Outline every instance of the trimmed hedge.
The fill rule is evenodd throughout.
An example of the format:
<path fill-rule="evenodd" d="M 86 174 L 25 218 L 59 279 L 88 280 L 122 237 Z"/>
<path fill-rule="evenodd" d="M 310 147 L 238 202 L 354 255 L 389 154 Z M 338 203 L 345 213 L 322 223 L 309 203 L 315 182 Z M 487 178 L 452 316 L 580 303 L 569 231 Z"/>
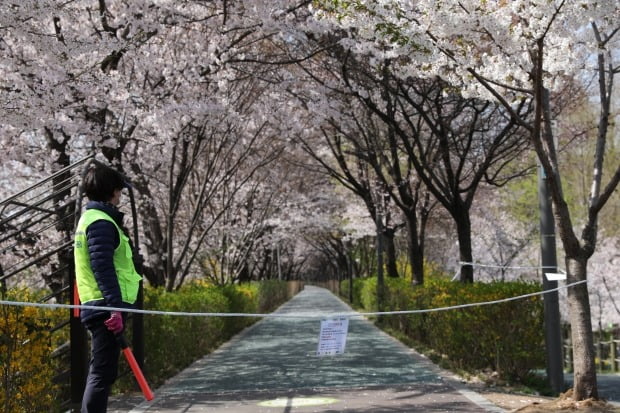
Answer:
<path fill-rule="evenodd" d="M 145 368 L 152 386 L 156 386 L 201 356 L 211 351 L 224 341 L 230 333 L 230 327 L 227 329 L 225 317 L 194 317 L 159 315 L 145 315 L 144 320 L 145 348 Z M 231 312 L 230 303 L 222 288 L 195 283 L 186 285 L 178 291 L 168 292 L 163 289 L 145 289 L 144 308 L 162 311 L 185 312 Z"/>
<path fill-rule="evenodd" d="M 449 361 L 451 367 L 473 372 L 489 368 L 497 372 L 503 377 L 510 380 L 524 380 L 532 370 L 545 367 L 543 318 L 543 301 L 541 295 L 528 298 L 489 305 L 475 306 L 466 308 L 409 315 L 393 315 L 381 317 L 382 326 L 396 330 L 411 340 L 428 347 Z M 465 304 L 495 301 L 540 291 L 539 284 L 520 282 L 505 282 L 465 284 L 440 278 L 428 278 L 423 286 L 413 286 L 403 278 L 386 278 L 384 311 L 443 308 Z M 354 297 L 365 311 L 375 311 L 377 307 L 376 297 L 377 277 L 354 280 Z M 349 286 L 347 280 L 343 285 Z"/>
<path fill-rule="evenodd" d="M 258 287 L 258 311 L 261 313 L 266 313 L 271 312 L 288 300 L 299 291 L 290 291 L 287 281 L 266 280 L 257 283 Z M 300 286 L 296 287 L 300 289 Z"/>

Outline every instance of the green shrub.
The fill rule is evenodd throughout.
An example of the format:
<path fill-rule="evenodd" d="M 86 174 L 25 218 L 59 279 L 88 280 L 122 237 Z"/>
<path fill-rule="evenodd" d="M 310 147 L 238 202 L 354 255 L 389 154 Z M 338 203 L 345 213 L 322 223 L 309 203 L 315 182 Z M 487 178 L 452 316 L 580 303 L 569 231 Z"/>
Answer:
<path fill-rule="evenodd" d="M 354 307 L 362 307 L 362 290 L 365 284 L 365 279 L 354 278 L 352 283 L 353 285 L 353 300 L 350 304 Z M 345 280 L 340 282 L 340 295 L 348 300 L 349 298 L 349 280 Z"/>
<path fill-rule="evenodd" d="M 365 280 L 360 289 L 359 294 L 360 296 L 359 301 L 361 305 L 365 310 L 370 311 L 378 311 L 377 298 L 377 278 L 373 277 Z"/>
<path fill-rule="evenodd" d="M 222 291 L 228 300 L 229 304 L 230 312 L 245 313 L 259 313 L 259 307 L 258 301 L 259 291 L 259 287 L 257 283 L 251 283 L 239 285 L 226 285 L 222 287 Z M 246 317 L 228 317 L 224 319 L 226 326 L 226 338 L 232 337 L 235 334 L 256 321 L 256 318 Z"/>
<path fill-rule="evenodd" d="M 541 295 L 529 298 L 495 304 L 434 313 L 429 316 L 428 337 L 431 346 L 441 352 L 449 355 L 451 360 L 461 366 L 476 369 L 490 367 L 506 378 L 522 380 L 532 369 L 544 366 L 544 356 L 543 303 Z M 494 301 L 539 291 L 541 287 L 532 283 L 513 282 L 509 283 L 504 282 L 467 284 L 444 282 L 432 282 L 428 287 L 433 289 L 436 293 L 430 303 L 432 307 L 443 307 L 469 303 Z M 451 338 L 443 341 L 442 336 Z"/>
<path fill-rule="evenodd" d="M 543 302 L 541 295 L 529 298 L 495 304 L 416 314 L 382 316 L 382 326 L 396 330 L 409 339 L 427 346 L 447 359 L 453 367 L 472 372 L 487 368 L 497 371 L 505 378 L 512 380 L 524 380 L 532 370 L 544 366 Z M 384 311 L 394 311 L 441 308 L 465 304 L 495 301 L 539 291 L 539 284 L 519 282 L 504 282 L 464 284 L 435 276 L 427 277 L 424 286 L 413 286 L 403 278 L 385 278 Z M 369 278 L 362 281 L 360 300 L 364 311 L 376 311 L 377 278 Z"/>
<path fill-rule="evenodd" d="M 144 319 L 145 349 L 145 365 L 147 370 L 153 378 L 154 385 L 160 384 L 164 380 L 187 366 L 201 356 L 208 353 L 219 345 L 227 338 L 223 333 L 227 331 L 225 317 L 210 317 L 159 315 L 146 315 Z M 189 284 L 174 292 L 168 292 L 161 288 L 157 289 L 150 288 L 145 290 L 145 309 L 178 312 L 230 312 L 229 302 L 221 287 L 195 284 Z"/>
<path fill-rule="evenodd" d="M 50 362 L 50 355 L 53 349 L 50 328 L 56 316 L 53 311 L 32 307 L 0 306 L 0 411 L 9 412 L 30 412 L 53 411 L 58 408 L 57 403 L 57 396 L 60 388 L 52 382 L 55 371 L 55 364 Z M 36 302 L 40 298 L 27 289 L 11 290 L 2 295 L 3 299 L 14 301 Z"/>
<path fill-rule="evenodd" d="M 274 310 L 279 306 L 290 298 L 287 283 L 282 281 L 274 280 L 266 280 L 257 283 L 258 285 L 258 311 L 262 313 L 270 312 Z"/>

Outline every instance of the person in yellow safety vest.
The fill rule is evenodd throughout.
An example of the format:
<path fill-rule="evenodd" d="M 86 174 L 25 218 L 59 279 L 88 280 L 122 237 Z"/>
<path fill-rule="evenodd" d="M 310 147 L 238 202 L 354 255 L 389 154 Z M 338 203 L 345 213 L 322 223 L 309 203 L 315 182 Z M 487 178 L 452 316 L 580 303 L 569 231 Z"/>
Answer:
<path fill-rule="evenodd" d="M 116 379 L 118 372 L 118 362 L 121 350 L 116 338 L 124 329 L 127 312 L 105 310 L 107 307 L 124 308 L 131 308 L 136 301 L 141 277 L 134 268 L 132 245 L 123 224 L 123 215 L 118 209 L 122 189 L 128 186 L 122 175 L 114 169 L 101 164 L 95 164 L 90 166 L 83 179 L 83 190 L 89 200 L 77 226 L 74 243 L 74 256 L 77 288 L 81 303 L 85 305 L 101 307 L 101 309 L 82 309 L 80 313 L 81 320 L 89 332 L 91 339 L 91 355 L 87 380 L 82 402 L 81 413 L 105 413 L 111 386 Z"/>

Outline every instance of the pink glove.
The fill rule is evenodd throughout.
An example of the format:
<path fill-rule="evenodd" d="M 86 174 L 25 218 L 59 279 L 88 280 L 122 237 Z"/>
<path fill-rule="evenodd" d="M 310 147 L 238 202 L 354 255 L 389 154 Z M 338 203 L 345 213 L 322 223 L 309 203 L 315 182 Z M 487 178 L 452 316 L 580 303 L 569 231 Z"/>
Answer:
<path fill-rule="evenodd" d="M 109 331 L 115 334 L 120 334 L 123 330 L 123 320 L 121 312 L 113 311 L 115 312 L 111 312 L 111 317 L 104 322 Z"/>

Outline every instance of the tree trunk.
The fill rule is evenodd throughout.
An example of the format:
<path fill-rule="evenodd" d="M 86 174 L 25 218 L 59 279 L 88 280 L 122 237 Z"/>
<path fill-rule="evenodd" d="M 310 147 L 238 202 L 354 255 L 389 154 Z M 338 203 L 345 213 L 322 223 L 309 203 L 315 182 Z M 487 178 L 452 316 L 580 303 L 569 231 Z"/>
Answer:
<path fill-rule="evenodd" d="M 377 230 L 377 235 L 376 239 L 377 245 L 377 289 L 376 293 L 377 299 L 377 311 L 383 311 L 384 297 L 384 275 L 383 270 L 384 242 L 385 239 L 384 234 L 382 219 L 380 214 L 377 214 L 375 218 L 376 222 Z M 377 323 L 380 324 L 382 320 L 382 316 L 377 316 Z"/>
<path fill-rule="evenodd" d="M 54 210 L 57 220 L 55 226 L 57 231 L 62 234 L 63 239 L 71 240 L 73 236 L 74 226 L 73 217 L 76 207 L 74 202 L 67 204 L 65 200 L 71 196 L 71 189 L 66 187 L 71 178 L 71 172 L 67 172 L 58 176 L 53 180 Z M 43 277 L 48 287 L 55 293 L 61 291 L 63 287 L 70 284 L 70 279 L 74 276 L 73 271 L 73 254 L 71 250 L 62 250 L 57 255 L 58 261 L 58 265 L 52 264 L 50 273 L 44 273 Z M 56 157 L 52 165 L 52 171 L 58 171 L 70 165 L 70 157 L 67 152 L 67 148 L 70 138 L 62 132 L 55 136 L 53 132 L 45 127 L 45 134 L 49 148 L 56 153 Z M 67 292 L 57 297 L 62 302 L 70 297 Z"/>
<path fill-rule="evenodd" d="M 473 261 L 471 240 L 471 225 L 470 218 L 467 212 L 463 212 L 458 214 L 454 214 L 454 217 L 457 229 L 459 248 L 459 254 L 460 262 L 465 263 L 470 263 Z M 460 281 L 466 283 L 473 283 L 474 279 L 473 265 L 461 265 Z"/>
<path fill-rule="evenodd" d="M 568 300 L 571 329 L 571 337 L 573 345 L 574 378 L 573 391 L 573 398 L 578 401 L 590 398 L 598 399 L 597 379 L 596 374 L 595 357 L 587 282 L 568 289 Z M 566 256 L 566 262 L 569 284 L 587 279 L 587 258 Z"/>
<path fill-rule="evenodd" d="M 412 272 L 412 285 L 422 285 L 424 281 L 424 253 L 423 244 L 418 239 L 418 232 L 416 216 L 412 217 L 406 214 L 408 234 L 408 254 Z"/>
<path fill-rule="evenodd" d="M 144 243 L 148 257 L 148 261 L 144 263 L 142 275 L 146 277 L 150 285 L 154 287 L 164 286 L 166 278 L 165 273 L 166 264 L 164 250 L 165 252 L 165 241 L 161 229 L 159 218 L 152 202 L 148 201 L 143 203 L 140 206 L 142 222 L 145 238 L 149 241 Z"/>
<path fill-rule="evenodd" d="M 241 270 L 240 270 L 237 278 L 239 283 L 249 283 L 251 280 L 251 272 L 247 263 L 242 266 Z M 272 273 L 268 275 L 272 276 Z"/>
<path fill-rule="evenodd" d="M 138 216 L 140 218 L 145 238 L 141 244 L 145 248 L 147 259 L 143 264 L 142 273 L 141 275 L 147 279 L 150 286 L 157 287 L 161 287 L 165 286 L 165 271 L 166 265 L 164 250 L 165 252 L 165 243 L 160 220 L 159 215 L 152 200 L 154 198 L 139 164 L 135 162 L 128 164 L 135 176 L 132 185 L 136 191 L 135 195 L 139 200 L 138 193 L 142 199 L 137 201 Z M 136 248 L 141 247 L 136 244 Z"/>
<path fill-rule="evenodd" d="M 395 245 L 394 240 L 395 234 L 395 230 L 391 228 L 386 228 L 383 233 L 384 242 L 386 257 L 386 263 L 387 275 L 388 277 L 397 278 L 399 277 L 397 266 L 397 257 Z"/>

